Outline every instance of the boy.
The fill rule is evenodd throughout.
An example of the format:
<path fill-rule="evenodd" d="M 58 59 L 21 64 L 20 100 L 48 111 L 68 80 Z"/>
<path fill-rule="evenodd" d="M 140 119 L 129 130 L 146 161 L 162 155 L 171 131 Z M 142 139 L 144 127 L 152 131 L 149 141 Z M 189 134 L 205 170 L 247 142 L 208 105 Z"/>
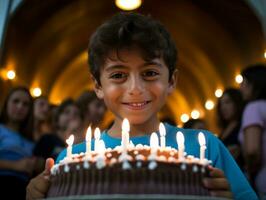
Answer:
<path fill-rule="evenodd" d="M 113 124 L 110 129 L 102 133 L 102 138 L 105 142 L 106 146 L 113 148 L 121 143 L 121 124 L 123 119 L 126 118 L 130 121 L 130 133 L 131 139 L 134 144 L 149 144 L 149 134 L 158 130 L 159 124 L 157 114 L 164 104 L 168 95 L 174 90 L 177 76 L 176 63 L 176 57 L 177 53 L 176 48 L 168 33 L 163 26 L 156 21 L 148 17 L 134 13 L 122 13 L 116 15 L 97 29 L 91 39 L 89 47 L 89 60 L 90 68 L 95 85 L 95 91 L 98 97 L 104 100 L 107 107 L 113 112 L 115 119 Z M 218 139 L 206 131 L 204 132 L 207 142 L 207 148 L 206 157 L 213 162 L 213 167 L 211 173 L 211 178 L 204 179 L 204 185 L 211 190 L 213 196 L 233 197 L 235 199 L 257 199 L 256 195 L 251 188 L 230 154 Z M 49 186 L 49 170 L 53 164 L 53 160 L 48 159 L 46 164 L 46 170 L 40 175 L 31 181 L 28 187 L 28 199 L 31 199 L 43 197 Z M 198 157 L 199 145 L 196 138 L 198 132 L 194 130 L 187 130 L 183 129 L 181 130 L 185 135 L 185 144 L 187 153 Z M 179 128 L 165 124 L 167 133 L 166 145 L 177 148 L 175 135 Z M 73 148 L 74 153 L 85 151 L 85 144 L 81 143 Z M 58 157 L 57 162 L 65 156 L 65 151 Z"/>

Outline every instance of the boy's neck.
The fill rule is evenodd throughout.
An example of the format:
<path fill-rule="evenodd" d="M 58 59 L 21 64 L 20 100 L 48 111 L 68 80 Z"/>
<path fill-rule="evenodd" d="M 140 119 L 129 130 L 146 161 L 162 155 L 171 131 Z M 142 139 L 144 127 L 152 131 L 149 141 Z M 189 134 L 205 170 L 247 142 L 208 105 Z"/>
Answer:
<path fill-rule="evenodd" d="M 153 132 L 155 132 L 159 130 L 159 125 L 160 121 L 156 118 L 152 120 L 148 120 L 150 121 L 143 124 L 130 124 L 130 137 L 134 137 L 138 136 L 149 135 Z M 113 137 L 121 138 L 122 122 L 121 120 L 115 120 L 115 121 L 112 127 L 108 130 L 108 134 L 112 136 Z"/>

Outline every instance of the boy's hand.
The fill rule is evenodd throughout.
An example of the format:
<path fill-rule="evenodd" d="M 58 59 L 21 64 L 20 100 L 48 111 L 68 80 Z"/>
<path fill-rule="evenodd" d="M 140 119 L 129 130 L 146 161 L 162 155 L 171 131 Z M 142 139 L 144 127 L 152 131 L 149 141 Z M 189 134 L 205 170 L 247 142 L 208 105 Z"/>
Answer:
<path fill-rule="evenodd" d="M 224 175 L 223 171 L 217 168 L 210 167 L 210 177 L 206 178 L 204 178 L 203 182 L 205 187 L 209 189 L 212 196 L 223 197 L 229 198 L 233 198 L 232 192 L 231 191 L 230 186 L 225 176 Z"/>
<path fill-rule="evenodd" d="M 54 160 L 51 158 L 46 159 L 45 170 L 40 174 L 31 180 L 27 187 L 27 191 L 26 198 L 28 200 L 33 200 L 43 198 L 45 197 L 50 185 L 50 179 L 49 181 L 50 175 L 50 170 L 54 164 Z"/>

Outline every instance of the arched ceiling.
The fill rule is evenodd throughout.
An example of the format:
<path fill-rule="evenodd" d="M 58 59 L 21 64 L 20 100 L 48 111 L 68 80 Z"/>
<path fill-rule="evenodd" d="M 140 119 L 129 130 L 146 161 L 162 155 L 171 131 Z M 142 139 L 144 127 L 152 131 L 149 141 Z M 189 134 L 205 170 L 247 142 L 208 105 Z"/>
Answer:
<path fill-rule="evenodd" d="M 163 116 L 172 116 L 178 123 L 180 114 L 189 112 L 194 108 L 198 109 L 213 123 L 214 112 L 204 111 L 204 104 L 207 99 L 211 99 L 215 101 L 214 92 L 217 87 L 223 88 L 234 85 L 234 75 L 249 63 L 263 62 L 264 39 L 261 26 L 257 18 L 243 0 L 228 1 L 224 0 L 206 0 L 202 1 L 192 0 L 144 0 L 142 6 L 137 11 L 145 14 L 149 14 L 163 23 L 171 33 L 176 43 L 179 53 L 178 68 L 180 72 L 177 89 L 170 97 L 163 111 Z M 93 87 L 88 73 L 87 56 L 87 47 L 90 36 L 101 23 L 120 10 L 115 5 L 113 0 L 48 0 L 42 1 L 26 0 L 21 3 L 12 16 L 8 24 L 6 36 L 4 43 L 4 50 L 2 67 L 16 69 L 17 77 L 13 84 L 22 84 L 32 87 L 40 87 L 44 94 L 48 95 L 52 102 L 57 103 L 67 97 L 76 97 L 85 89 Z"/>

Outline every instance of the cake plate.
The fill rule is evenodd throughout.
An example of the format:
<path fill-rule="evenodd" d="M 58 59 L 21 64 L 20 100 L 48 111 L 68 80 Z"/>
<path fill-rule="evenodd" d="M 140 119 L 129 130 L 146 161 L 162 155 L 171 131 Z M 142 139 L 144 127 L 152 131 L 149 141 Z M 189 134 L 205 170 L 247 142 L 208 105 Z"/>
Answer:
<path fill-rule="evenodd" d="M 48 200 L 120 200 L 124 199 L 133 200 L 137 199 L 140 200 L 230 200 L 227 198 L 216 197 L 204 196 L 184 195 L 159 195 L 161 194 L 156 195 L 152 194 L 153 195 L 139 195 L 129 194 L 131 195 L 125 194 L 115 194 L 111 195 L 93 195 L 75 196 L 61 197 L 49 198 L 45 199 Z"/>

